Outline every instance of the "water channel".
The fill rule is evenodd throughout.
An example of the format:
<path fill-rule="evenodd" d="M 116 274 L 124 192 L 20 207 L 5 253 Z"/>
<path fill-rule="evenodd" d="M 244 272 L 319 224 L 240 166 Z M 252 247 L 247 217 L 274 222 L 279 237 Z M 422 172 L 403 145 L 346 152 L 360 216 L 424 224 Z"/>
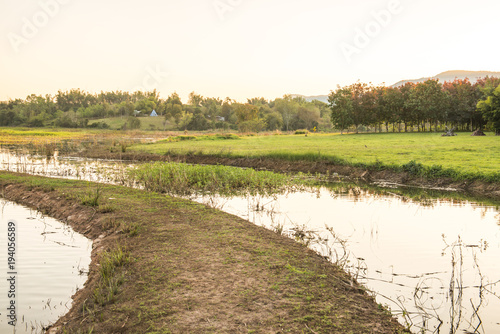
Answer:
<path fill-rule="evenodd" d="M 194 200 L 208 204 L 289 236 L 305 243 L 345 269 L 374 294 L 378 303 L 389 306 L 402 323 L 411 326 L 414 333 L 500 333 L 500 273 L 497 269 L 500 256 L 500 219 L 499 208 L 465 200 L 455 201 L 428 198 L 424 201 L 415 201 L 403 195 L 385 193 L 357 188 L 347 188 L 343 191 L 333 190 L 326 186 L 314 191 L 293 193 L 271 197 L 249 197 L 221 198 L 216 195 L 193 198 Z M 35 157 L 13 154 L 3 151 L 0 155 L 0 169 L 59 177 L 86 179 L 103 182 L 124 183 L 126 178 L 123 170 L 129 165 L 112 162 L 75 159 Z"/>
<path fill-rule="evenodd" d="M 71 296 L 78 290 L 82 288 L 87 278 L 92 244 L 90 240 L 75 232 L 68 226 L 52 218 L 43 216 L 37 212 L 0 198 L 0 333 L 44 333 L 44 328 L 53 323 L 70 309 L 72 302 Z"/>

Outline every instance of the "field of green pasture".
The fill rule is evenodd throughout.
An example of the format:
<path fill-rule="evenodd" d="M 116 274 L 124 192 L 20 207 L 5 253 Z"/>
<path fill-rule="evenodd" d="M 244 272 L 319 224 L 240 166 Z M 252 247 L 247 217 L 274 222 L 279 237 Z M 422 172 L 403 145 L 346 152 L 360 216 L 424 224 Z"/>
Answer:
<path fill-rule="evenodd" d="M 139 119 L 141 123 L 139 130 L 171 130 L 173 125 L 168 123 L 165 127 L 165 118 L 158 116 L 156 117 L 138 117 L 138 121 Z M 127 121 L 127 117 L 110 117 L 112 118 L 107 118 L 92 120 L 89 121 L 89 125 L 98 122 L 102 122 L 108 124 L 110 129 L 115 130 L 120 130 Z"/>
<path fill-rule="evenodd" d="M 500 138 L 489 133 L 484 137 L 474 137 L 467 133 L 460 133 L 454 137 L 442 137 L 437 133 L 385 133 L 381 134 L 352 134 L 344 135 L 334 134 L 284 135 L 252 136 L 227 136 L 229 140 L 222 136 L 216 137 L 204 136 L 200 137 L 186 136 L 173 137 L 153 144 L 134 145 L 129 149 L 159 154 L 198 154 L 228 157 L 255 157 L 284 159 L 293 161 L 300 160 L 327 160 L 342 164 L 353 165 L 387 166 L 400 167 L 415 165 L 422 167 L 429 167 L 448 169 L 462 173 L 468 173 L 482 175 L 498 175 L 500 171 Z"/>

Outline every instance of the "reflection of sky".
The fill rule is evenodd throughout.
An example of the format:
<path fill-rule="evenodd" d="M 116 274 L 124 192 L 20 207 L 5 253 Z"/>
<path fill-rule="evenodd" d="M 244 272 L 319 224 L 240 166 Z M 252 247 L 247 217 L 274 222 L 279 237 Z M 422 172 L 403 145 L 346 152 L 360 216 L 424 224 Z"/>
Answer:
<path fill-rule="evenodd" d="M 493 208 L 475 206 L 471 204 L 454 205 L 448 202 L 435 201 L 432 207 L 402 201 L 397 198 L 367 195 L 359 196 L 356 200 L 347 196 L 333 196 L 324 188 L 320 194 L 298 193 L 279 196 L 277 202 L 269 198 L 252 199 L 249 204 L 246 198 L 224 199 L 225 204 L 222 210 L 238 215 L 259 225 L 270 226 L 279 223 L 285 225 L 285 230 L 301 225 L 326 237 L 325 226 L 332 227 L 338 237 L 347 240 L 347 247 L 352 256 L 351 263 L 355 263 L 355 257 L 363 258 L 368 270 L 366 275 L 369 279 L 360 280 L 369 288 L 394 300 L 404 295 L 404 306 L 412 312 L 415 303 L 436 314 L 431 308 L 443 306 L 437 313 L 444 322 L 443 328 L 449 328 L 450 316 L 450 301 L 448 293 L 452 271 L 452 252 L 456 261 L 455 276 L 458 280 L 462 272 L 462 286 L 468 288 L 463 291 L 462 303 L 464 307 L 461 320 L 465 330 L 472 314 L 471 301 L 476 307 L 480 301 L 478 297 L 479 290 L 469 287 L 480 286 L 480 276 L 472 258 L 475 253 L 483 278 L 483 285 L 500 279 L 497 262 L 500 257 L 500 228 L 498 224 L 498 212 Z M 497 315 L 500 310 L 500 299 L 486 293 L 488 299 L 479 312 L 486 333 L 500 332 Z M 424 288 L 418 300 L 413 295 L 417 286 Z M 258 203 L 266 209 L 257 213 L 250 210 Z M 391 304 L 386 298 L 378 297 L 378 303 Z M 489 287 L 500 295 L 500 285 Z M 463 263 L 461 272 L 459 265 L 461 259 Z M 416 323 L 422 320 L 412 320 Z M 396 283 L 390 284 L 383 281 Z"/>
<path fill-rule="evenodd" d="M 79 179 L 98 182 L 119 183 L 124 183 L 126 179 L 124 172 L 127 165 L 117 161 L 109 162 L 78 158 L 61 158 L 57 157 L 48 159 L 38 156 L 25 155 L 25 154 L 14 155 L 7 150 L 0 149 L 0 170 L 24 173 L 54 177 L 72 179 Z"/>
<path fill-rule="evenodd" d="M 8 325 L 4 311 L 10 301 L 7 297 L 7 290 L 6 277 L 8 271 L 6 255 L 7 251 L 6 234 L 8 221 L 15 220 L 17 233 L 16 260 L 17 279 L 16 294 L 16 301 L 18 321 L 16 328 L 16 333 L 31 333 L 32 326 L 37 329 L 36 333 L 40 332 L 41 324 L 45 326 L 54 322 L 71 307 L 71 296 L 75 293 L 77 288 L 82 288 L 87 275 L 80 275 L 80 269 L 87 273 L 90 262 L 91 241 L 77 233 L 67 226 L 51 218 L 42 218 L 34 212 L 21 206 L 8 202 L 2 201 L 2 209 L 0 215 L 0 305 L 0 333 L 7 333 L 12 332 L 12 327 Z"/>

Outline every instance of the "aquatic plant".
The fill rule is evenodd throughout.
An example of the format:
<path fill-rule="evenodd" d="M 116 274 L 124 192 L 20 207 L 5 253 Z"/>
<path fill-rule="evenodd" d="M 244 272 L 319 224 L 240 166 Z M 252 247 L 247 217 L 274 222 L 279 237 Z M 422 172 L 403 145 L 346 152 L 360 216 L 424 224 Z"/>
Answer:
<path fill-rule="evenodd" d="M 219 165 L 213 166 L 192 165 L 179 163 L 171 163 L 156 162 L 144 164 L 128 170 L 128 175 L 136 182 L 147 190 L 174 195 L 213 194 L 219 194 L 225 196 L 232 196 L 244 194 L 257 194 L 268 195 L 287 192 L 287 190 L 299 188 L 305 186 L 305 181 L 300 181 L 292 176 L 265 171 L 257 171 L 253 169 L 244 169 Z"/>

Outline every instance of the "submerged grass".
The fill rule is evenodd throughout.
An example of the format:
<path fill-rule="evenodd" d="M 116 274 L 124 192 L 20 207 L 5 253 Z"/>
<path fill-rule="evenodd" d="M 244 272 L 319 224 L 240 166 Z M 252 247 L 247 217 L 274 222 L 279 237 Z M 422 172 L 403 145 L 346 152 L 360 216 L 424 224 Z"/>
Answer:
<path fill-rule="evenodd" d="M 199 193 L 215 193 L 225 196 L 232 196 L 244 194 L 255 194 L 268 195 L 282 193 L 289 189 L 304 186 L 306 181 L 298 181 L 293 176 L 265 171 L 257 171 L 253 169 L 246 169 L 217 165 L 213 166 L 191 165 L 179 163 L 171 163 L 156 162 L 144 164 L 128 170 L 129 176 L 147 190 L 174 195 L 191 195 Z"/>

